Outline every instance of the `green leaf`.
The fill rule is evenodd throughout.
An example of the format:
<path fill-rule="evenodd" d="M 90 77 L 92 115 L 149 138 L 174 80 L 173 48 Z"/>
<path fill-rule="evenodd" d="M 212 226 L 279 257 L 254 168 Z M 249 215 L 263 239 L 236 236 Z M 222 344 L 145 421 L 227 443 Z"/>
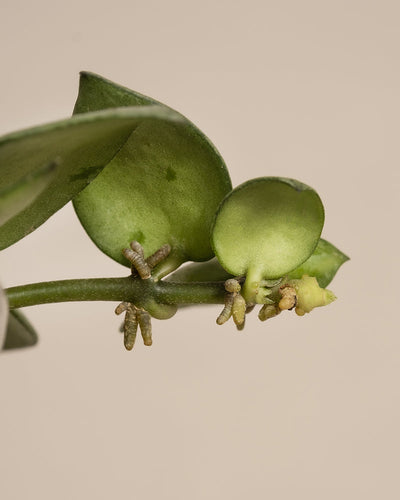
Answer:
<path fill-rule="evenodd" d="M 12 185 L 0 191 L 0 227 L 13 217 L 30 205 L 37 197 L 49 184 L 54 177 L 56 164 L 57 163 L 53 162 L 34 173 L 30 173 Z"/>
<path fill-rule="evenodd" d="M 96 74 L 89 72 L 82 71 L 80 74 L 79 91 L 73 114 L 85 113 L 119 107 L 159 105 L 169 109 L 172 109 L 151 98 L 119 85 Z"/>
<path fill-rule="evenodd" d="M 301 264 L 312 254 L 318 242 L 324 222 L 324 209 L 318 194 L 311 188 L 295 180 L 275 177 L 263 177 L 246 182 L 235 189 L 224 199 L 216 215 L 212 232 L 212 242 L 215 253 L 222 266 L 233 275 L 247 275 L 243 293 L 248 302 L 256 302 L 258 290 L 262 281 L 284 276 Z"/>
<path fill-rule="evenodd" d="M 312 255 L 302 264 L 287 275 L 287 279 L 299 279 L 306 275 L 316 278 L 321 288 L 326 288 L 333 279 L 341 265 L 350 258 L 333 245 L 327 241 L 321 238 L 318 243 Z M 178 269 L 167 277 L 166 280 L 172 282 L 192 282 L 225 281 L 234 276 L 224 269 L 215 257 L 207 262 L 191 263 L 183 266 Z"/>
<path fill-rule="evenodd" d="M 28 178 L 32 183 L 50 165 L 57 164 L 56 174 L 26 208 L 9 219 L 0 229 L 0 249 L 6 248 L 31 232 L 39 226 L 83 189 L 110 162 L 132 133 L 141 125 L 147 122 L 157 123 L 173 122 L 179 123 L 182 119 L 179 114 L 159 106 L 148 106 L 106 110 L 77 116 L 64 120 L 16 132 L 0 138 L 0 192 L 5 193 Z"/>
<path fill-rule="evenodd" d="M 6 332 L 6 328 L 8 320 L 8 305 L 6 296 L 1 286 L 0 289 L 0 349 L 4 342 Z"/>
<path fill-rule="evenodd" d="M 123 265 L 130 265 L 121 252 L 131 241 L 136 240 L 143 246 L 146 257 L 168 242 L 173 250 L 168 258 L 158 266 L 155 274 L 158 278 L 177 268 L 185 260 L 201 261 L 210 259 L 213 255 L 209 239 L 209 231 L 218 204 L 231 189 L 230 178 L 222 158 L 207 138 L 187 120 L 177 123 L 150 122 L 138 127 L 115 157 L 94 182 L 74 199 L 75 210 L 82 224 L 97 246 L 105 253 Z M 96 75 L 83 73 L 75 112 L 79 113 L 117 106 L 141 105 L 145 109 L 155 101 L 117 85 Z"/>
<path fill-rule="evenodd" d="M 3 348 L 5 350 L 34 346 L 38 342 L 38 337 L 36 332 L 26 317 L 22 312 L 15 310 L 10 311 L 6 337 Z"/>
<path fill-rule="evenodd" d="M 206 262 L 199 262 L 189 263 L 182 266 L 166 278 L 165 281 L 174 282 L 198 282 L 221 281 L 225 281 L 233 276 L 224 269 L 215 257 Z"/>
<path fill-rule="evenodd" d="M 288 278 L 291 279 L 299 279 L 306 275 L 316 278 L 321 288 L 326 288 L 333 279 L 341 265 L 345 262 L 349 260 L 349 257 L 343 253 L 333 245 L 324 239 L 320 239 L 316 248 L 311 256 L 302 264 L 294 270 L 289 273 Z"/>

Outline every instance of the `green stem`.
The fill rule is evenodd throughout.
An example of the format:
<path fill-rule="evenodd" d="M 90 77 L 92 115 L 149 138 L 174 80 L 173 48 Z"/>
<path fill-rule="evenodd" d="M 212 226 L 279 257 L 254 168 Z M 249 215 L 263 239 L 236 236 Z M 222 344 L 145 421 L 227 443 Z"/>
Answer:
<path fill-rule="evenodd" d="M 169 282 L 134 279 L 130 277 L 119 278 L 77 279 L 45 282 L 13 287 L 6 289 L 10 309 L 48 303 L 76 301 L 126 301 L 145 307 L 146 302 L 153 301 L 165 304 L 219 304 L 224 302 L 225 291 L 223 282 L 215 282 L 203 283 L 197 282 L 187 283 Z"/>

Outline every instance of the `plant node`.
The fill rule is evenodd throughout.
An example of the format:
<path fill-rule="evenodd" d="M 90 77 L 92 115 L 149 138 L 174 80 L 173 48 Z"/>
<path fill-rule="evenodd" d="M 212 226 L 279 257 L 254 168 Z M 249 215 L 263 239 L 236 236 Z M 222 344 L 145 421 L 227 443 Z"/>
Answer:
<path fill-rule="evenodd" d="M 121 330 L 124 334 L 124 345 L 127 350 L 132 350 L 136 339 L 137 330 L 139 325 L 144 344 L 148 346 L 152 345 L 152 335 L 151 316 L 148 311 L 129 302 L 122 302 L 116 307 L 115 312 L 118 315 L 125 311 L 125 318 Z M 164 245 L 154 253 L 145 259 L 142 245 L 137 241 L 131 241 L 130 248 L 126 248 L 121 252 L 132 264 L 131 272 L 133 277 L 138 277 L 143 280 L 147 280 L 151 278 L 151 270 L 169 255 L 171 248 L 169 244 Z"/>

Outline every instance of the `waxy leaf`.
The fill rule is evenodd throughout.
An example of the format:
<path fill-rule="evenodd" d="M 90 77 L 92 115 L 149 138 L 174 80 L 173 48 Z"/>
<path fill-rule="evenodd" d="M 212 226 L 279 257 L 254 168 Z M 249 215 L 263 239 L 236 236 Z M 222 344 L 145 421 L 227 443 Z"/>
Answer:
<path fill-rule="evenodd" d="M 16 132 L 0 138 L 0 193 L 6 193 L 17 185 L 30 177 L 32 183 L 38 182 L 38 177 L 48 165 L 56 165 L 55 175 L 30 203 L 20 205 L 22 210 L 0 227 L 0 249 L 6 248 L 34 230 L 81 191 L 112 159 L 130 136 L 140 125 L 150 121 L 154 123 L 169 122 L 179 123 L 182 119 L 179 114 L 159 106 L 149 106 L 107 110 L 76 116 L 68 119 Z"/>
<path fill-rule="evenodd" d="M 275 177 L 263 177 L 246 182 L 232 191 L 222 202 L 216 215 L 212 232 L 212 242 L 215 253 L 222 266 L 233 275 L 247 275 L 243 294 L 248 302 L 256 301 L 256 295 L 262 281 L 283 277 L 302 263 L 312 254 L 318 242 L 324 222 L 324 209 L 318 194 L 311 188 L 295 180 Z"/>
<path fill-rule="evenodd" d="M 56 163 L 54 162 L 37 171 L 32 174 L 28 174 L 24 178 L 20 179 L 14 184 L 0 191 L 0 227 L 13 217 L 30 205 L 45 188 L 49 185 L 55 174 Z"/>
<path fill-rule="evenodd" d="M 320 287 L 325 289 L 333 279 L 341 265 L 350 258 L 333 245 L 327 241 L 321 238 L 312 255 L 301 265 L 289 273 L 288 278 L 291 279 L 299 279 L 306 275 L 316 278 Z"/>
<path fill-rule="evenodd" d="M 24 314 L 17 310 L 11 310 L 9 317 L 6 336 L 3 346 L 4 350 L 14 349 L 33 346 L 37 343 L 38 337 L 36 332 Z"/>
<path fill-rule="evenodd" d="M 215 212 L 221 200 L 231 189 L 230 178 L 222 158 L 206 137 L 188 120 L 174 123 L 149 122 L 138 127 L 111 162 L 91 184 L 73 200 L 78 217 L 91 238 L 102 251 L 123 265 L 130 265 L 121 252 L 133 239 L 142 245 L 146 257 L 168 242 L 172 248 L 170 255 L 157 268 L 154 276 L 159 278 L 176 268 L 186 260 L 200 261 L 209 259 L 214 255 L 209 240 L 209 232 Z M 83 73 L 75 112 L 79 113 L 117 106 L 141 105 L 145 109 L 155 101 L 92 74 Z"/>
<path fill-rule="evenodd" d="M 287 278 L 289 279 L 301 278 L 305 275 L 316 277 L 321 288 L 326 288 L 333 279 L 341 265 L 349 259 L 346 255 L 333 245 L 327 241 L 321 238 L 318 243 L 312 255 L 301 265 L 288 273 Z M 224 269 L 215 257 L 207 262 L 191 263 L 183 266 L 178 269 L 167 277 L 167 281 L 175 282 L 212 281 L 226 281 L 234 276 Z"/>

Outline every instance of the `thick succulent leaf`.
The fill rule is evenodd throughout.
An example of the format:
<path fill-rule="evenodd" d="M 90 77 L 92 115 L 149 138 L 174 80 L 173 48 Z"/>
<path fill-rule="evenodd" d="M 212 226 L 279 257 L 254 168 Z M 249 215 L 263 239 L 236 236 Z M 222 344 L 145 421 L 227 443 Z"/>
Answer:
<path fill-rule="evenodd" d="M 159 277 L 166 274 L 187 260 L 201 261 L 209 259 L 214 255 L 209 240 L 209 232 L 214 215 L 219 203 L 231 189 L 231 182 L 223 160 L 209 140 L 189 121 L 176 123 L 148 123 L 138 127 L 116 156 L 97 178 L 73 200 L 78 217 L 89 235 L 100 249 L 121 264 L 130 265 L 121 252 L 131 241 L 136 240 L 143 246 L 146 257 L 168 242 L 172 248 L 170 256 L 158 266 L 155 276 Z M 80 93 L 74 111 L 80 113 L 115 106 L 141 105 L 145 108 L 156 102 L 95 75 L 84 73 L 81 77 Z"/>
<path fill-rule="evenodd" d="M 56 163 L 55 162 L 44 166 L 44 168 L 26 176 L 7 188 L 0 191 L 0 227 L 13 217 L 30 205 L 37 197 L 49 184 L 52 180 L 55 174 Z"/>
<path fill-rule="evenodd" d="M 311 256 L 302 264 L 288 274 L 289 279 L 299 279 L 306 275 L 317 278 L 318 283 L 321 288 L 326 288 L 333 279 L 341 265 L 350 258 L 333 245 L 324 239 L 320 239 L 316 248 Z"/>
<path fill-rule="evenodd" d="M 313 252 L 319 240 L 324 221 L 324 209 L 318 194 L 311 188 L 295 180 L 275 177 L 264 177 L 249 181 L 236 188 L 224 199 L 216 215 L 212 232 L 212 242 L 215 253 L 222 266 L 230 273 L 236 275 L 246 275 L 244 295 L 249 302 L 254 300 L 261 281 L 282 277 L 305 261 Z"/>
<path fill-rule="evenodd" d="M 111 160 L 133 132 L 142 124 L 151 120 L 152 122 L 181 121 L 180 115 L 159 106 L 148 106 L 108 110 L 76 116 L 68 119 L 20 131 L 0 138 L 0 192 L 5 192 L 31 176 L 31 181 L 49 165 L 56 164 L 56 172 L 51 180 L 25 209 L 9 219 L 0 229 L 0 250 L 14 243 L 34 230 L 82 190 Z"/>
<path fill-rule="evenodd" d="M 312 255 L 302 264 L 288 274 L 288 279 L 300 279 L 304 275 L 315 277 L 322 288 L 326 288 L 333 279 L 341 265 L 349 259 L 346 255 L 333 245 L 327 241 L 321 238 Z M 200 282 L 215 281 L 224 281 L 234 276 L 224 269 L 215 257 L 207 262 L 192 263 L 182 266 L 166 278 L 167 281 L 176 282 L 191 282 L 196 281 Z"/>
<path fill-rule="evenodd" d="M 8 320 L 8 303 L 4 291 L 0 286 L 0 350 L 2 346 L 3 346 L 5 337 L 7 324 Z"/>
<path fill-rule="evenodd" d="M 3 349 L 6 350 L 27 347 L 35 345 L 38 341 L 38 337 L 36 332 L 26 317 L 22 312 L 15 310 L 10 311 L 5 341 L 3 345 Z"/>

